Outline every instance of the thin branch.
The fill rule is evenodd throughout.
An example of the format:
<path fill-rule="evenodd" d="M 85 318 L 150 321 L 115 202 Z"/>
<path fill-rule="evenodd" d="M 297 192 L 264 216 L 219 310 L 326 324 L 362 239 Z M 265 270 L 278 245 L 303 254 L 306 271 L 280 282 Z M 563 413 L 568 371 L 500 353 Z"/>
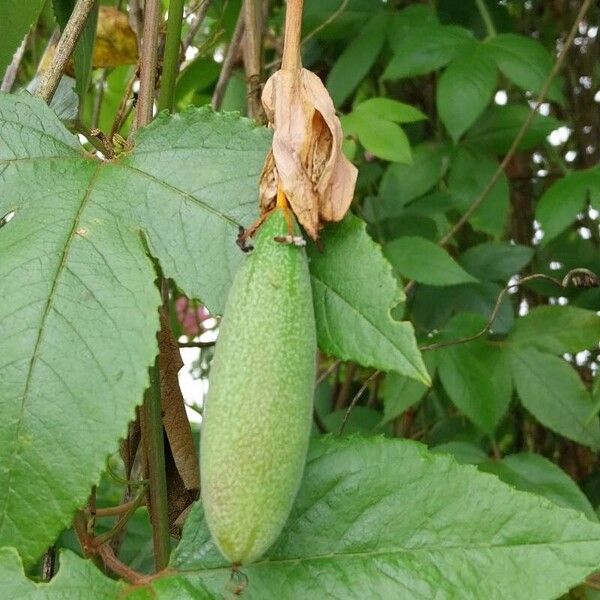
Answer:
<path fill-rule="evenodd" d="M 98 126 L 101 108 L 104 99 L 107 80 L 109 69 L 107 68 L 103 68 L 101 76 L 96 85 L 96 93 L 94 100 L 91 122 L 91 129 L 96 129 Z"/>
<path fill-rule="evenodd" d="M 0 91 L 8 93 L 12 90 L 22 61 L 24 56 L 27 45 L 31 35 L 31 31 L 29 31 L 23 39 L 21 44 L 13 56 L 11 61 L 6 70 L 0 86 Z"/>
<path fill-rule="evenodd" d="M 358 401 L 369 385 L 371 381 L 377 377 L 381 373 L 377 369 L 364 383 L 359 390 L 352 399 L 344 416 L 344 418 L 339 428 L 338 435 L 342 435 L 346 426 L 348 420 L 353 409 Z"/>
<path fill-rule="evenodd" d="M 191 46 L 198 31 L 202 25 L 209 10 L 212 2 L 212 0 L 204 0 L 200 6 L 197 14 L 196 18 L 193 23 L 190 27 L 184 39 L 183 44 L 183 55 L 186 49 Z"/>
<path fill-rule="evenodd" d="M 259 5 L 260 0 L 244 0 L 244 17 L 245 31 L 243 48 L 244 64 L 246 76 L 248 116 L 256 120 L 262 116 L 261 91 L 262 24 L 262 11 Z"/>
<path fill-rule="evenodd" d="M 530 281 L 542 279 L 548 281 L 561 288 L 564 289 L 570 286 L 581 287 L 577 283 L 578 277 L 582 276 L 591 281 L 591 286 L 597 287 L 598 283 L 595 274 L 584 268 L 577 268 L 568 272 L 561 281 L 548 275 L 539 273 L 526 276 L 514 283 L 506 285 L 499 294 L 496 300 L 495 305 L 485 326 L 478 332 L 472 335 L 446 342 L 440 342 L 418 347 L 421 352 L 436 350 L 441 348 L 464 344 L 477 339 L 487 334 L 491 328 L 500 310 L 501 304 L 505 296 L 511 289 L 516 288 Z"/>
<path fill-rule="evenodd" d="M 337 359 L 322 373 L 318 376 L 315 382 L 315 388 L 317 387 L 341 364 L 341 360 Z"/>
<path fill-rule="evenodd" d="M 227 86 L 231 77 L 235 63 L 237 59 L 245 28 L 244 19 L 244 11 L 241 9 L 234 32 L 226 53 L 219 76 L 217 83 L 214 90 L 211 103 L 215 111 L 219 111 L 221 107 Z"/>
<path fill-rule="evenodd" d="M 156 82 L 156 74 L 158 59 L 159 28 L 161 19 L 162 9 L 160 0 L 147 0 L 145 6 L 144 27 L 140 63 L 140 87 L 136 111 L 136 127 L 140 128 L 146 125 L 152 120 Z"/>
<path fill-rule="evenodd" d="M 300 52 L 303 4 L 304 0 L 288 0 L 286 8 L 283 55 L 281 68 L 286 71 L 295 72 L 301 68 L 301 57 Z"/>
<path fill-rule="evenodd" d="M 438 243 L 442 246 L 446 245 L 450 240 L 465 224 L 472 216 L 489 194 L 506 168 L 519 146 L 532 123 L 540 107 L 544 102 L 553 81 L 560 70 L 577 34 L 579 26 L 591 4 L 593 0 L 584 0 L 563 47 L 548 76 L 533 107 L 515 137 L 507 153 L 485 187 L 451 229 Z"/>
<path fill-rule="evenodd" d="M 159 111 L 166 109 L 173 112 L 176 79 L 179 72 L 179 63 L 184 5 L 184 0 L 170 0 L 166 33 L 160 92 L 158 103 L 158 107 Z"/>
<path fill-rule="evenodd" d="M 475 0 L 476 4 L 481 16 L 487 31 L 489 37 L 495 37 L 497 34 L 494 24 L 487 6 L 486 7 L 485 0 Z"/>
<path fill-rule="evenodd" d="M 136 502 L 134 499 L 119 505 L 110 507 L 96 508 L 94 514 L 96 518 L 100 518 L 113 517 L 129 511 Z"/>
<path fill-rule="evenodd" d="M 145 585 L 151 583 L 154 577 L 142 574 L 132 569 L 117 558 L 112 548 L 107 544 L 103 544 L 96 549 L 96 553 L 102 560 L 104 564 L 111 572 L 134 585 Z"/>
<path fill-rule="evenodd" d="M 339 6 L 334 13 L 333 13 L 324 21 L 307 34 L 302 40 L 302 44 L 303 44 L 328 26 L 338 18 L 342 14 L 349 4 L 349 0 L 342 0 Z"/>
<path fill-rule="evenodd" d="M 199 341 L 194 341 L 190 342 L 179 342 L 178 344 L 179 348 L 206 348 L 215 346 L 216 342 L 214 341 L 205 342 Z"/>
<path fill-rule="evenodd" d="M 64 68 L 72 54 L 76 44 L 84 28 L 89 15 L 96 4 L 96 0 L 78 0 L 65 27 L 58 43 L 54 57 L 48 69 L 42 77 L 36 93 L 42 99 L 49 104 L 55 93 L 63 74 Z"/>

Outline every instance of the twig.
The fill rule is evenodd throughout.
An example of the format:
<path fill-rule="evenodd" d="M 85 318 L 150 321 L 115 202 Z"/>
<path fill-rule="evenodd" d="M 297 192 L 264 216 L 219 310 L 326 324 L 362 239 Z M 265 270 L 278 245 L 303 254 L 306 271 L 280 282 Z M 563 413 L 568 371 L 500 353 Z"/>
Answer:
<path fill-rule="evenodd" d="M 104 68 L 102 72 L 101 76 L 96 86 L 96 94 L 94 98 L 94 102 L 91 121 L 91 129 L 94 129 L 98 127 L 100 113 L 105 93 L 105 89 L 107 80 L 108 72 L 108 68 Z"/>
<path fill-rule="evenodd" d="M 591 4 L 593 0 L 584 0 L 563 47 L 551 71 L 546 79 L 535 103 L 514 139 L 507 153 L 482 191 L 458 220 L 447 234 L 437 243 L 443 247 L 466 223 L 487 197 L 497 182 L 515 153 L 534 119 L 542 103 L 544 102 L 553 81 L 560 70 L 577 33 L 579 26 Z"/>
<path fill-rule="evenodd" d="M 478 332 L 472 335 L 446 342 L 440 342 L 418 347 L 421 352 L 436 350 L 441 348 L 464 344 L 474 340 L 487 334 L 499 312 L 503 300 L 508 291 L 530 281 L 541 279 L 548 281 L 559 287 L 564 289 L 572 285 L 578 287 L 575 282 L 578 275 L 592 276 L 596 276 L 587 269 L 577 268 L 568 272 L 562 280 L 562 281 L 545 274 L 538 273 L 523 277 L 517 282 L 505 286 L 498 295 L 495 305 L 485 326 Z"/>
<path fill-rule="evenodd" d="M 114 135 L 120 131 L 128 117 L 133 107 L 133 102 L 129 102 L 137 76 L 134 71 L 127 84 L 119 106 L 115 115 L 109 136 L 109 140 L 113 140 Z"/>
<path fill-rule="evenodd" d="M 486 28 L 489 37 L 495 37 L 497 34 L 494 24 L 487 6 L 486 7 L 485 0 L 475 0 L 482 19 Z"/>
<path fill-rule="evenodd" d="M 336 20 L 347 7 L 349 3 L 349 0 L 342 0 L 339 6 L 334 13 L 333 13 L 324 21 L 307 34 L 302 40 L 302 44 L 303 44 L 332 23 L 332 22 Z"/>
<path fill-rule="evenodd" d="M 158 101 L 158 110 L 161 111 L 166 109 L 172 112 L 174 104 L 175 85 L 179 69 L 179 63 L 181 39 L 181 33 L 183 20 L 184 0 L 170 0 L 165 41 L 165 46 L 161 79 L 160 93 Z"/>
<path fill-rule="evenodd" d="M 113 550 L 108 544 L 103 544 L 96 549 L 96 553 L 102 560 L 104 564 L 111 572 L 134 585 L 145 585 L 151 583 L 153 579 L 152 576 L 139 573 L 128 566 L 118 559 Z"/>
<path fill-rule="evenodd" d="M 244 7 L 243 5 L 245 30 L 243 49 L 244 63 L 245 71 L 246 75 L 248 116 L 258 121 L 262 113 L 261 94 L 261 84 L 262 28 L 262 11 L 257 6 L 258 0 L 244 0 Z"/>
<path fill-rule="evenodd" d="M 158 60 L 158 53 L 159 29 L 161 17 L 161 0 L 147 0 L 145 6 L 144 27 L 140 63 L 140 87 L 136 111 L 136 127 L 140 128 L 148 124 L 153 116 L 154 99 L 156 83 L 156 72 Z"/>
<path fill-rule="evenodd" d="M 288 0 L 286 10 L 283 54 L 281 68 L 294 73 L 301 68 L 301 57 L 300 53 L 303 4 L 304 0 Z"/>
<path fill-rule="evenodd" d="M 200 6 L 196 18 L 193 23 L 190 27 L 184 39 L 183 44 L 183 54 L 185 54 L 185 50 L 190 46 L 191 46 L 197 33 L 205 19 L 212 2 L 212 0 L 204 0 Z"/>
<path fill-rule="evenodd" d="M 132 500 L 116 506 L 110 507 L 96 508 L 94 513 L 96 518 L 103 518 L 117 516 L 127 511 L 135 504 L 136 500 Z"/>
<path fill-rule="evenodd" d="M 13 57 L 4 74 L 0 87 L 0 91 L 8 93 L 12 90 L 15 81 L 22 61 L 24 56 L 28 41 L 31 35 L 31 31 L 29 31 L 24 38 L 13 56 Z"/>
<path fill-rule="evenodd" d="M 88 17 L 96 3 L 96 0 L 78 0 L 65 27 L 58 43 L 54 57 L 48 69 L 42 77 L 36 95 L 49 104 L 52 99 L 62 77 L 65 66 L 73 52 L 76 44 L 85 26 Z"/>
<path fill-rule="evenodd" d="M 128 522 L 138 508 L 142 504 L 147 493 L 147 487 L 143 486 L 138 492 L 135 498 L 131 502 L 127 503 L 127 507 L 122 512 L 123 514 L 114 526 L 108 531 L 96 537 L 91 540 L 91 545 L 97 547 L 106 543 L 119 533 Z M 95 511 L 93 516 L 95 517 L 99 513 Z"/>
<path fill-rule="evenodd" d="M 219 111 L 221 107 L 227 86 L 231 77 L 236 60 L 238 55 L 244 32 L 245 27 L 244 20 L 244 11 L 241 10 L 237 20 L 235 29 L 224 59 L 217 83 L 214 90 L 211 103 L 215 111 Z"/>
<path fill-rule="evenodd" d="M 318 376 L 315 382 L 315 388 L 317 387 L 341 364 L 341 360 L 337 359 L 322 373 Z"/>
<path fill-rule="evenodd" d="M 369 385 L 371 381 L 379 375 L 380 371 L 376 370 L 364 383 L 356 394 L 352 399 L 344 416 L 344 418 L 339 428 L 338 435 L 342 435 L 345 428 L 348 420 L 353 409 L 358 401 Z"/>

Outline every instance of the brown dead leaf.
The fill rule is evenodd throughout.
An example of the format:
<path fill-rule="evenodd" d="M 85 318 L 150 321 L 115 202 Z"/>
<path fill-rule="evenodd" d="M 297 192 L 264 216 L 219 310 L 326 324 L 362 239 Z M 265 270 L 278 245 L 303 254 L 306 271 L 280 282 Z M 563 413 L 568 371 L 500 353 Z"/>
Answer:
<path fill-rule="evenodd" d="M 186 489 L 196 491 L 199 487 L 199 463 L 196 449 L 193 439 L 190 424 L 186 414 L 184 401 L 179 387 L 178 373 L 183 365 L 176 340 L 170 328 L 169 319 L 165 311 L 161 310 L 161 328 L 158 334 L 159 350 L 159 368 L 161 376 L 161 392 L 163 415 L 163 423 L 175 466 Z"/>
<path fill-rule="evenodd" d="M 92 68 L 105 68 L 137 63 L 138 58 L 138 52 L 136 36 L 130 26 L 128 16 L 114 7 L 101 5 L 99 9 L 94 49 L 92 59 Z M 57 40 L 48 46 L 43 56 L 38 69 L 40 74 L 44 73 L 49 66 L 56 52 Z M 74 62 L 72 57 L 65 67 L 65 73 L 74 77 Z"/>
<path fill-rule="evenodd" d="M 272 149 L 266 159 L 260 182 L 260 204 L 264 213 L 275 206 L 278 186 L 282 189 L 299 221 L 311 237 L 316 240 L 323 222 L 341 220 L 346 213 L 352 200 L 358 170 L 342 153 L 343 132 L 332 101 L 325 87 L 317 75 L 301 67 L 297 70 L 280 70 L 273 74 L 266 83 L 262 96 L 262 102 L 270 125 L 274 130 Z"/>

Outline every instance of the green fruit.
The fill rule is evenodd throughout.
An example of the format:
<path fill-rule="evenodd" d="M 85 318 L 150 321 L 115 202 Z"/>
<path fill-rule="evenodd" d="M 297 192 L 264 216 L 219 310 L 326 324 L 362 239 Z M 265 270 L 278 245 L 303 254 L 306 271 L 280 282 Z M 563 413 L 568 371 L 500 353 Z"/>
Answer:
<path fill-rule="evenodd" d="M 277 242 L 273 237 L 287 235 L 288 229 L 282 210 L 277 208 L 259 229 L 254 249 L 235 278 L 226 306 L 212 365 L 201 433 L 201 492 L 207 522 L 213 538 L 223 555 L 234 564 L 246 564 L 257 560 L 274 542 L 288 517 L 302 477 L 311 425 L 316 356 L 316 337 L 311 287 L 306 255 L 302 248 Z"/>

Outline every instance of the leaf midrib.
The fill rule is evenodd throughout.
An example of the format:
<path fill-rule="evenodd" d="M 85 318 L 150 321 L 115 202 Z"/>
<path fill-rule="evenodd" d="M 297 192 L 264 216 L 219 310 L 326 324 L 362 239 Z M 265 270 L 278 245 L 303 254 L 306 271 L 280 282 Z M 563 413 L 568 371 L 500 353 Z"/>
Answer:
<path fill-rule="evenodd" d="M 549 546 L 550 547 L 578 544 L 600 544 L 600 539 L 552 541 L 539 541 L 495 544 L 449 545 L 423 546 L 412 548 L 400 547 L 361 552 L 332 553 L 281 559 L 267 559 L 247 565 L 248 569 L 259 567 L 282 566 L 293 564 L 300 564 L 311 561 L 337 561 L 347 559 L 360 558 L 367 559 L 390 555 L 443 552 L 450 551 L 464 551 L 506 549 Z M 225 571 L 229 574 L 232 565 L 225 565 L 216 567 L 180 568 L 174 567 L 175 574 L 202 573 Z M 174 575 L 173 570 L 169 573 L 165 573 L 166 577 Z"/>
<path fill-rule="evenodd" d="M 39 360 L 38 352 L 44 337 L 46 322 L 52 308 L 59 281 L 66 266 L 69 253 L 81 217 L 88 203 L 95 182 L 99 174 L 101 163 L 97 163 L 95 170 L 90 177 L 80 204 L 73 220 L 73 224 L 66 240 L 63 251 L 54 275 L 46 304 L 43 311 L 26 378 L 23 393 L 20 398 L 21 402 L 20 412 L 15 429 L 14 443 L 7 461 L 8 477 L 5 496 L 2 508 L 0 512 L 0 533 L 7 515 L 7 507 L 11 492 L 11 484 L 14 471 L 14 464 L 17 453 L 21 427 L 24 418 L 25 408 L 34 372 Z"/>

